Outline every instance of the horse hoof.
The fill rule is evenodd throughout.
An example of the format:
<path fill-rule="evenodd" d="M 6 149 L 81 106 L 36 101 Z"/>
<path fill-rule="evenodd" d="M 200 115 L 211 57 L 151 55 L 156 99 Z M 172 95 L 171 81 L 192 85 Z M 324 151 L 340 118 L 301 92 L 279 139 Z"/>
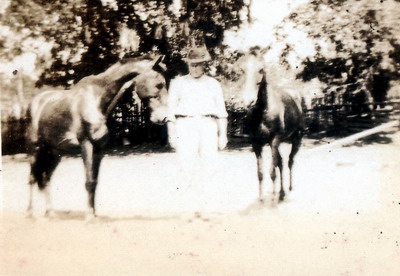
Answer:
<path fill-rule="evenodd" d="M 191 214 L 184 214 L 181 216 L 182 220 L 188 223 L 192 223 L 196 218 L 193 214 L 189 213 Z"/>
<path fill-rule="evenodd" d="M 95 220 L 96 216 L 94 213 L 89 213 L 85 214 L 84 220 L 86 223 L 93 222 Z"/>
<path fill-rule="evenodd" d="M 285 193 L 283 192 L 281 192 L 279 196 L 279 201 L 283 201 L 285 197 Z"/>
<path fill-rule="evenodd" d="M 32 212 L 28 212 L 30 213 L 27 213 L 25 217 L 28 219 L 35 219 L 36 218 L 34 214 Z"/>
<path fill-rule="evenodd" d="M 50 219 L 55 218 L 55 212 L 52 210 L 46 210 L 45 215 L 45 217 Z"/>
<path fill-rule="evenodd" d="M 90 224 L 95 222 L 96 221 L 96 217 L 94 216 L 85 216 L 84 223 L 86 224 Z"/>
<path fill-rule="evenodd" d="M 194 218 L 197 219 L 198 219 L 204 222 L 209 222 L 210 220 L 210 219 L 207 215 L 207 217 L 203 214 L 200 212 L 195 212 L 194 214 Z"/>

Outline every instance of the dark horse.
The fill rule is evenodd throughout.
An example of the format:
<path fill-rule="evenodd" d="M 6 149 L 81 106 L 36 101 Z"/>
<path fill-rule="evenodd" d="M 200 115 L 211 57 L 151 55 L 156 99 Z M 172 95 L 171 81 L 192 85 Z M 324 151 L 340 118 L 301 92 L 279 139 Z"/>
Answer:
<path fill-rule="evenodd" d="M 62 155 L 75 148 L 81 149 L 86 175 L 86 189 L 88 193 L 88 203 L 87 218 L 95 216 L 95 195 L 100 165 L 102 158 L 102 148 L 107 141 L 108 136 L 107 119 L 112 110 L 124 93 L 127 82 L 132 82 L 139 98 L 150 100 L 149 106 L 152 111 L 151 120 L 157 122 L 165 118 L 158 109 L 163 109 L 166 104 L 167 91 L 165 85 L 162 68 L 160 64 L 161 58 L 157 59 L 149 56 L 130 58 L 116 63 L 103 73 L 86 77 L 81 80 L 69 90 L 60 90 L 44 91 L 33 98 L 28 110 L 31 120 L 28 137 L 32 156 L 30 178 L 29 183 L 31 187 L 28 214 L 33 216 L 32 201 L 34 184 L 37 183 L 41 192 L 46 196 L 46 216 L 52 215 L 52 207 L 48 184 L 54 171 L 61 160 Z"/>
<path fill-rule="evenodd" d="M 280 179 L 281 187 L 279 196 L 279 200 L 283 200 L 285 196 L 285 192 L 283 186 L 283 176 L 282 172 L 283 166 L 282 158 L 279 151 L 279 145 L 283 142 L 287 142 L 292 144 L 291 151 L 289 157 L 290 183 L 289 190 L 292 190 L 292 170 L 294 158 L 300 147 L 304 129 L 304 121 L 302 107 L 302 98 L 294 96 L 283 89 L 276 87 L 269 88 L 267 82 L 268 78 L 265 65 L 261 53 L 254 52 L 245 57 L 245 79 L 243 89 L 243 100 L 249 109 L 246 121 L 250 134 L 251 143 L 257 159 L 257 164 L 259 184 L 259 200 L 263 202 L 263 160 L 262 156 L 263 148 L 266 144 L 270 145 L 272 156 L 272 162 L 270 170 L 270 176 L 273 182 L 273 192 L 275 192 L 276 166 L 280 172 Z"/>

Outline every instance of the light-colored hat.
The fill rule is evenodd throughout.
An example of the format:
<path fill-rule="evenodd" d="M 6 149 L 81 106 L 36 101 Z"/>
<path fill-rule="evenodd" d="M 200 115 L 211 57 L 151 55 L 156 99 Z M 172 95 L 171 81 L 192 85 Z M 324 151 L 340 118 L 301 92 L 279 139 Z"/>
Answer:
<path fill-rule="evenodd" d="M 200 63 L 205 62 L 211 60 L 211 57 L 209 53 L 205 47 L 192 47 L 188 52 L 187 56 L 184 60 L 188 63 Z"/>

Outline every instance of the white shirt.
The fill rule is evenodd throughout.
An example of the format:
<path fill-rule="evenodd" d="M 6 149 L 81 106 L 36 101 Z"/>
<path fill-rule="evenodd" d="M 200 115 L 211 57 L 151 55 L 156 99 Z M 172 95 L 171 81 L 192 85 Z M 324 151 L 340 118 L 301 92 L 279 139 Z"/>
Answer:
<path fill-rule="evenodd" d="M 214 115 L 219 118 L 227 118 L 228 115 L 226 111 L 221 84 L 215 79 L 206 75 L 204 75 L 198 79 L 194 78 L 190 75 L 181 76 L 172 80 L 170 85 L 168 99 L 168 120 L 175 121 L 175 115 L 193 116 L 210 115 Z"/>

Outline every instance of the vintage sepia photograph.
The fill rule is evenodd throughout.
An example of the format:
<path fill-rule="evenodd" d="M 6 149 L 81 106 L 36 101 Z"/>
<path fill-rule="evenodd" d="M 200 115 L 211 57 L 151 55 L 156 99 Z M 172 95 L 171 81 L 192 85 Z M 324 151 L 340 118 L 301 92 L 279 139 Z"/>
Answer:
<path fill-rule="evenodd" d="M 291 275 L 319 276 L 400 275 L 400 0 L 23 0 L 0 0 L 1 173 L 0 196 L 0 275 Z"/>

